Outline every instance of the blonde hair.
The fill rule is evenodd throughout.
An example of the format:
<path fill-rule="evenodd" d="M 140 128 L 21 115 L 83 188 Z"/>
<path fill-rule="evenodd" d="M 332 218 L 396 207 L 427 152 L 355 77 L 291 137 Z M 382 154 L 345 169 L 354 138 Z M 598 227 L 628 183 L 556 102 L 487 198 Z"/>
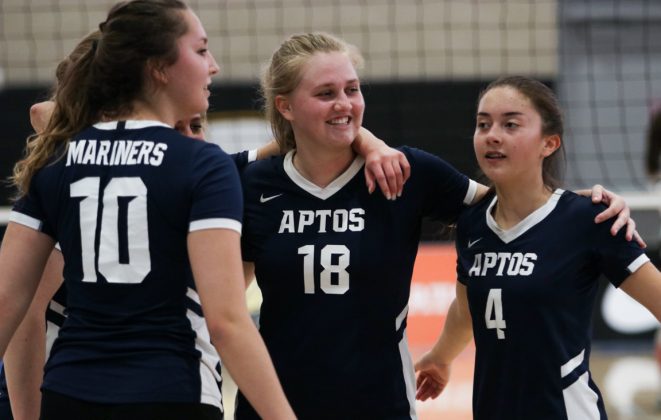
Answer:
<path fill-rule="evenodd" d="M 78 132 L 96 122 L 102 117 L 115 118 L 131 112 L 133 101 L 145 94 L 147 83 L 145 71 L 149 63 L 173 64 L 178 58 L 177 39 L 189 30 L 181 12 L 188 8 L 181 0 L 133 0 L 116 3 L 109 12 L 106 20 L 99 25 L 99 30 L 90 34 L 79 43 L 71 54 L 60 63 L 56 71 L 57 85 L 53 99 L 56 105 L 44 131 L 28 137 L 23 159 L 16 163 L 10 181 L 18 189 L 17 198 L 27 194 L 34 174 L 52 160 L 61 158 L 70 139 Z"/>
<path fill-rule="evenodd" d="M 302 77 L 303 69 L 309 60 L 316 54 L 338 52 L 346 54 L 356 69 L 361 69 L 364 60 L 357 47 L 329 34 L 320 32 L 316 33 L 295 34 L 284 41 L 274 53 L 264 69 L 261 80 L 261 92 L 264 103 L 265 115 L 270 124 L 274 137 L 283 153 L 296 148 L 295 138 L 290 122 L 284 118 L 276 108 L 275 100 L 278 95 L 286 95 L 292 92 L 298 85 Z"/>

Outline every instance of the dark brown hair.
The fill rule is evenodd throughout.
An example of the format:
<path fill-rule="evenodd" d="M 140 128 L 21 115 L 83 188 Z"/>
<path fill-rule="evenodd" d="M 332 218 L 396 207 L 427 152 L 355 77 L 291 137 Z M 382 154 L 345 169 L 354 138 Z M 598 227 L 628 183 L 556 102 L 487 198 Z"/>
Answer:
<path fill-rule="evenodd" d="M 182 14 L 188 8 L 181 0 L 133 0 L 118 3 L 111 8 L 105 21 L 100 24 L 98 33 L 89 34 L 58 67 L 56 73 L 58 83 L 54 97 L 55 106 L 51 117 L 44 131 L 28 138 L 25 155 L 15 166 L 11 180 L 18 189 L 18 197 L 27 193 L 32 178 L 35 172 L 49 162 L 60 147 L 70 140 L 72 136 L 102 118 L 116 118 L 132 113 L 133 102 L 149 93 L 150 80 L 146 75 L 150 68 L 164 66 L 174 63 L 178 57 L 177 39 L 189 30 Z"/>

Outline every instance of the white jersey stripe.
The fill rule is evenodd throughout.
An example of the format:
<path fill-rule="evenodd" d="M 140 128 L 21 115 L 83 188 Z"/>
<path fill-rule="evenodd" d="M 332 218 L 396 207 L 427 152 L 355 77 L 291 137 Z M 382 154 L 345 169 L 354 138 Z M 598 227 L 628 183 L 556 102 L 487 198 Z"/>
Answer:
<path fill-rule="evenodd" d="M 598 407 L 598 396 L 589 386 L 589 372 L 585 372 L 582 376 L 569 387 L 563 390 L 563 394 L 568 420 L 600 420 L 600 413 Z"/>
<path fill-rule="evenodd" d="M 560 367 L 561 374 L 562 379 L 575 370 L 584 361 L 585 355 L 585 348 L 579 354 L 571 359 Z"/>
<path fill-rule="evenodd" d="M 42 222 L 37 219 L 15 211 L 11 211 L 8 221 L 20 224 L 38 231 L 41 231 L 42 226 Z"/>
<path fill-rule="evenodd" d="M 399 343 L 399 350 L 402 363 L 403 375 L 406 389 L 406 393 L 410 409 L 409 415 L 412 420 L 417 420 L 415 393 L 415 375 L 413 363 L 410 352 L 406 334 L 406 330 L 403 331 L 403 336 Z"/>
<path fill-rule="evenodd" d="M 196 335 L 195 342 L 195 347 L 201 354 L 200 359 L 199 370 L 201 385 L 201 391 L 200 402 L 206 404 L 210 404 L 220 408 L 223 411 L 222 399 L 218 384 L 221 378 L 215 368 L 219 361 L 219 357 L 215 349 L 211 344 L 208 330 L 204 319 L 191 310 L 187 310 L 187 316 Z"/>
<path fill-rule="evenodd" d="M 237 231 L 240 235 L 242 230 L 242 226 L 241 222 L 232 219 L 222 218 L 214 218 L 208 219 L 197 220 L 190 223 L 189 228 L 189 232 L 206 229 L 223 228 L 232 230 Z"/>
<path fill-rule="evenodd" d="M 53 300 L 52 299 L 49 303 L 49 309 L 60 315 L 65 316 L 65 307 L 62 305 Z"/>
<path fill-rule="evenodd" d="M 466 205 L 470 205 L 473 201 L 477 192 L 477 184 L 474 180 L 470 179 L 469 178 L 469 183 L 467 191 L 465 196 L 463 202 Z"/>
<path fill-rule="evenodd" d="M 630 273 L 634 273 L 636 271 L 644 264 L 649 261 L 649 257 L 646 256 L 648 255 L 642 254 L 631 263 L 627 268 Z"/>

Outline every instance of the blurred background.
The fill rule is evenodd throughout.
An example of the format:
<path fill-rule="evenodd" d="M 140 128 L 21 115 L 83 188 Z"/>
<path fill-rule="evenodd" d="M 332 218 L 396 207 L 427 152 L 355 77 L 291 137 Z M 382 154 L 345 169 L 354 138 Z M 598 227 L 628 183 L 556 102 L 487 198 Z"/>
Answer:
<path fill-rule="evenodd" d="M 230 152 L 257 147 L 271 136 L 261 115 L 257 85 L 262 65 L 285 37 L 295 32 L 328 31 L 356 44 L 367 60 L 361 76 L 366 103 L 365 126 L 392 145 L 408 144 L 436 153 L 473 178 L 478 176 L 472 145 L 476 97 L 485 84 L 503 74 L 533 75 L 556 90 L 565 108 L 567 154 L 566 187 L 575 189 L 599 183 L 627 197 L 653 262 L 659 263 L 661 189 L 656 185 L 659 149 L 651 138 L 652 122 L 661 112 L 661 1 L 655 0 L 191 0 L 187 3 L 198 13 L 209 35 L 209 47 L 222 68 L 213 81 L 208 137 Z M 98 27 L 114 0 L 0 0 L 0 176 L 7 178 L 30 132 L 28 106 L 49 96 L 56 65 L 85 34 Z M 659 371 L 654 355 L 657 321 L 604 281 L 595 309 L 593 373 L 603 392 L 611 419 L 658 419 Z M 454 292 L 454 250 L 439 226 L 429 223 L 425 227 L 411 292 L 409 338 L 414 358 L 430 346 L 437 335 Z M 420 418 L 470 419 L 472 356 L 471 349 L 459 359 L 450 386 L 438 400 L 419 406 Z M 12 191 L 5 187 L 0 192 L 0 225 L 6 224 Z"/>

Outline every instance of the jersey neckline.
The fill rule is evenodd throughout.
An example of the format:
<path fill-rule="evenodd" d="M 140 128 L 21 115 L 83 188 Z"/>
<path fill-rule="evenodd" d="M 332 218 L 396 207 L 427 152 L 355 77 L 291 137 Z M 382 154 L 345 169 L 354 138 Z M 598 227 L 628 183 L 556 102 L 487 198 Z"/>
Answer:
<path fill-rule="evenodd" d="M 518 238 L 537 224 L 544 220 L 555 208 L 558 201 L 564 192 L 564 189 L 556 189 L 549 198 L 546 203 L 534 211 L 514 226 L 508 229 L 504 229 L 499 226 L 492 215 L 492 211 L 497 201 L 497 195 L 494 196 L 486 211 L 486 224 L 504 243 L 508 243 Z"/>
<path fill-rule="evenodd" d="M 160 121 L 152 120 L 124 120 L 122 121 L 118 121 L 100 122 L 93 125 L 94 128 L 101 130 L 116 130 L 121 122 L 125 123 L 124 129 L 140 129 L 152 127 L 162 127 L 173 128 L 168 125 Z"/>
<path fill-rule="evenodd" d="M 360 170 L 364 163 L 364 158 L 360 156 L 356 156 L 350 166 L 341 174 L 329 184 L 325 187 L 320 187 L 308 180 L 300 174 L 293 164 L 293 157 L 296 150 L 291 150 L 285 155 L 283 163 L 284 170 L 288 176 L 297 186 L 314 196 L 323 200 L 327 199 L 344 187 Z"/>

